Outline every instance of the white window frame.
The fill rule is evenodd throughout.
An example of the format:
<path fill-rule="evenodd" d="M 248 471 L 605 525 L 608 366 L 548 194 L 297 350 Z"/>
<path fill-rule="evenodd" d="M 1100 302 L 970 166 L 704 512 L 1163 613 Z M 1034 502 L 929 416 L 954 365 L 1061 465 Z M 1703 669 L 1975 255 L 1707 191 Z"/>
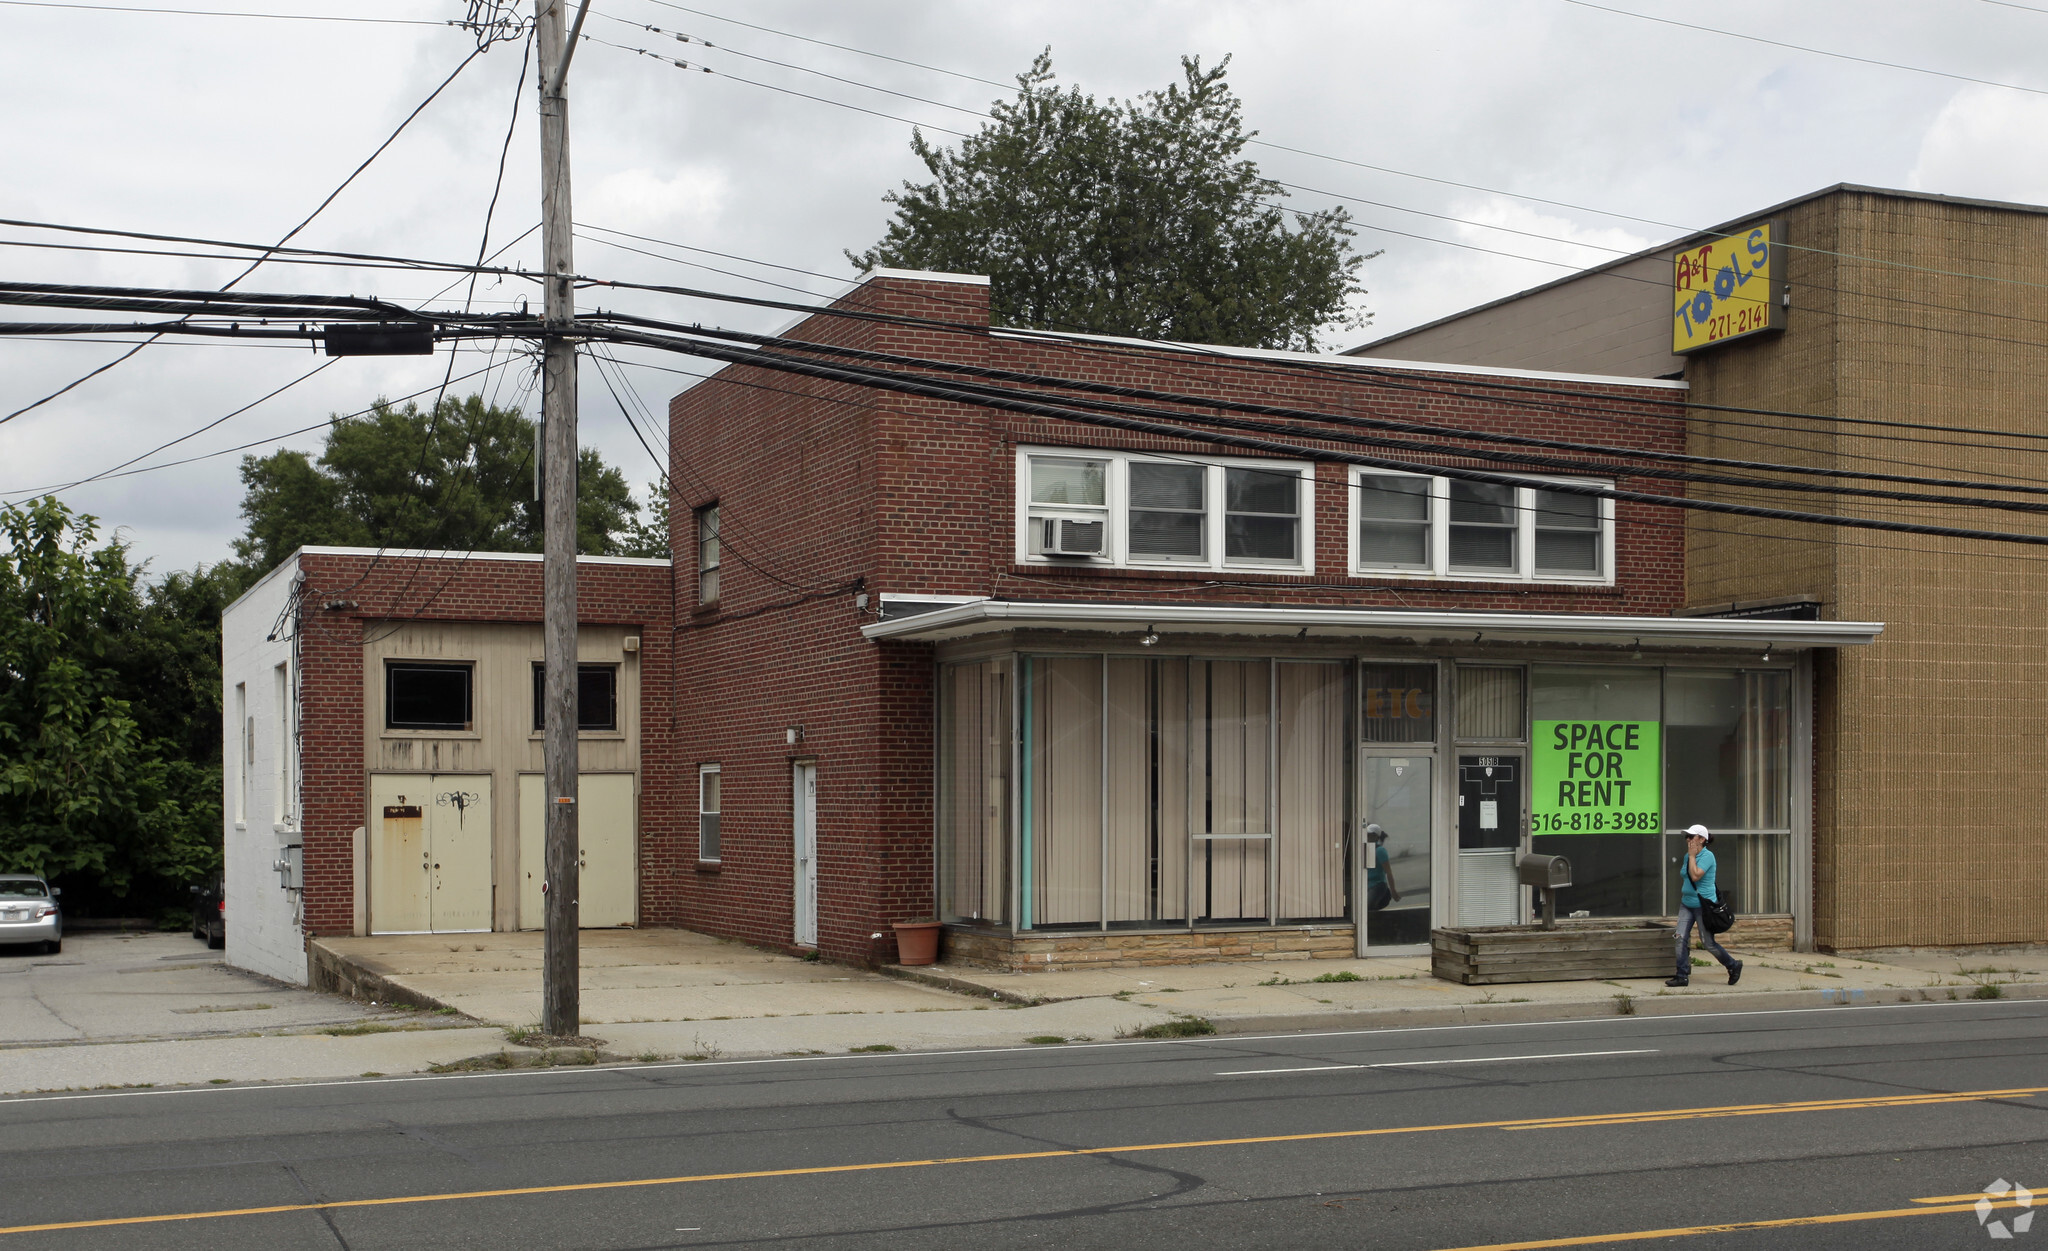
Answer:
<path fill-rule="evenodd" d="M 1599 496 L 1599 573 L 1590 575 L 1536 571 L 1534 492 L 1552 484 L 1587 485 L 1612 488 L 1612 481 L 1587 478 L 1514 475 L 1523 485 L 1516 489 L 1516 569 L 1512 571 L 1451 571 L 1449 560 L 1449 477 L 1430 476 L 1429 560 L 1427 569 L 1382 567 L 1363 564 L 1359 548 L 1360 514 L 1358 484 L 1373 477 L 1424 477 L 1429 475 L 1351 466 L 1347 531 L 1347 561 L 1352 576 L 1437 581 L 1482 582 L 1514 582 L 1606 586 L 1615 584 L 1616 531 L 1613 499 Z"/>
<path fill-rule="evenodd" d="M 698 818 L 698 860 L 702 863 L 714 863 L 722 861 L 723 838 L 722 815 L 722 765 L 718 763 L 699 764 L 698 771 L 697 806 Z M 708 816 L 718 818 L 716 839 L 718 844 L 713 855 L 705 855 L 704 820 Z M 705 788 L 706 779 L 712 777 L 718 778 L 719 796 L 717 809 L 708 811 L 704 808 Z"/>
<path fill-rule="evenodd" d="M 1228 571 L 1250 574 L 1300 575 L 1314 572 L 1316 531 L 1315 504 L 1316 470 L 1315 462 L 1229 457 L 1190 456 L 1068 447 L 1019 446 L 1015 462 L 1015 560 L 1017 564 L 1058 568 L 1078 566 L 1138 569 Z M 1032 551 L 1031 464 L 1033 457 L 1105 461 L 1106 532 L 1105 555 L 1085 557 L 1039 555 Z M 1133 462 L 1204 466 L 1206 470 L 1204 505 L 1204 557 L 1133 557 L 1129 549 L 1129 467 Z M 1241 558 L 1225 559 L 1226 504 L 1226 469 L 1255 469 L 1294 473 L 1297 478 L 1297 558 L 1292 562 Z M 1037 510 L 1042 516 L 1070 515 L 1092 520 L 1101 515 L 1092 509 L 1044 505 Z"/>

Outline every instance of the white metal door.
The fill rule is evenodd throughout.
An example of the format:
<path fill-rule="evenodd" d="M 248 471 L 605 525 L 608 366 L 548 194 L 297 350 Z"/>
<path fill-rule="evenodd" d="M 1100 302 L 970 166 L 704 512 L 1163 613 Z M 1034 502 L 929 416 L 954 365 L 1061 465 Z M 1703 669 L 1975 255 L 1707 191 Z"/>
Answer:
<path fill-rule="evenodd" d="M 488 932 L 492 927 L 492 853 L 493 831 L 490 778 L 485 776 L 441 776 L 433 778 L 433 807 L 430 813 L 432 886 L 431 929 L 435 933 Z"/>
<path fill-rule="evenodd" d="M 636 922 L 636 857 L 634 777 L 630 773 L 580 774 L 579 779 L 579 928 L 629 927 Z"/>
<path fill-rule="evenodd" d="M 816 820 L 817 806 L 816 783 L 816 764 L 800 761 L 793 768 L 794 902 L 794 941 L 797 945 L 816 947 L 817 941 Z"/>
<path fill-rule="evenodd" d="M 1360 771 L 1363 797 L 1353 894 L 1358 956 L 1426 949 L 1434 919 L 1434 758 L 1426 753 L 1372 747 L 1363 754 Z"/>
<path fill-rule="evenodd" d="M 369 852 L 369 926 L 373 934 L 488 931 L 491 927 L 492 889 L 491 778 L 471 775 L 374 775 L 371 780 L 372 837 Z"/>
<path fill-rule="evenodd" d="M 578 783 L 579 929 L 632 926 L 637 920 L 637 831 L 634 776 L 622 774 L 580 774 Z M 545 927 L 544 897 L 540 888 L 545 875 L 544 776 L 526 773 L 519 776 L 520 928 L 535 931 Z"/>
<path fill-rule="evenodd" d="M 433 779 L 425 775 L 373 775 L 371 779 L 371 830 L 368 873 L 368 920 L 371 934 L 424 933 L 430 930 L 431 856 L 427 821 L 432 805 Z"/>

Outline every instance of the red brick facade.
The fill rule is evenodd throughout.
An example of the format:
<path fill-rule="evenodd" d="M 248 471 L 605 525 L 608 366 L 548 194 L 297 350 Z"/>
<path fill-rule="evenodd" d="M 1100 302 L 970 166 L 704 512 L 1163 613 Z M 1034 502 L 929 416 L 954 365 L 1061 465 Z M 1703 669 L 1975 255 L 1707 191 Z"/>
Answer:
<path fill-rule="evenodd" d="M 864 962 L 894 955 L 886 923 L 933 914 L 933 665 L 927 645 L 865 640 L 879 594 L 988 596 L 1017 600 L 1092 600 L 1175 591 L 1158 602 L 1668 615 L 1683 603 L 1682 528 L 1676 511 L 1619 502 L 1613 585 L 1451 582 L 1351 576 L 1347 548 L 1349 486 L 1342 462 L 1318 464 L 1312 575 L 1217 574 L 1020 565 L 1016 559 L 1014 474 L 1018 444 L 1217 455 L 1231 449 L 732 366 L 670 404 L 675 499 L 675 768 L 685 784 L 678 834 L 694 852 L 694 768 L 704 762 L 722 766 L 722 861 L 698 865 L 688 853 L 646 860 L 675 867 L 659 893 L 682 925 L 771 945 L 790 946 L 793 917 L 791 760 L 818 763 L 819 949 L 830 958 Z M 1013 370 L 1331 412 L 1418 421 L 1667 452 L 1683 452 L 1682 391 L 1659 387 L 1340 367 L 1313 369 L 1254 358 L 1216 358 L 1109 343 L 1087 345 L 989 333 L 985 286 L 879 276 L 844 299 L 845 307 L 966 324 L 960 329 L 817 316 L 792 329 L 789 337 Z M 694 510 L 717 503 L 724 551 L 717 604 L 698 605 Z M 1676 493 L 1667 483 L 1615 475 L 1622 489 Z M 1339 451 L 1302 422 L 1289 441 Z M 1496 462 L 1415 456 L 1438 463 L 1513 470 Z"/>
<path fill-rule="evenodd" d="M 497 558 L 436 558 L 300 552 L 299 639 L 301 766 L 305 931 L 310 936 L 349 934 L 354 924 L 354 831 L 366 821 L 367 772 L 364 749 L 364 644 L 366 632 L 400 621 L 539 623 L 541 604 L 541 564 Z M 675 776 L 672 656 L 668 567 L 652 564 L 584 564 L 578 566 L 580 620 L 585 623 L 629 626 L 640 630 L 642 800 L 638 819 L 641 923 L 674 925 L 682 921 L 676 884 L 684 864 L 677 859 L 678 796 L 685 792 Z"/>

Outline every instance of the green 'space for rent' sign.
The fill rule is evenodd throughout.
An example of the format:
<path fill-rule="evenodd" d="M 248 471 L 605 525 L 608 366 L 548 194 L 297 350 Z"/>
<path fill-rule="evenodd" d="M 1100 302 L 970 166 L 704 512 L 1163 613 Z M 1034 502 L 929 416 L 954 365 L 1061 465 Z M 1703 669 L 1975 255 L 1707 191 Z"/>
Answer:
<path fill-rule="evenodd" d="M 1660 724 L 1652 721 L 1536 721 L 1533 726 L 1531 828 L 1533 834 L 1593 834 L 1654 833 L 1662 830 Z"/>

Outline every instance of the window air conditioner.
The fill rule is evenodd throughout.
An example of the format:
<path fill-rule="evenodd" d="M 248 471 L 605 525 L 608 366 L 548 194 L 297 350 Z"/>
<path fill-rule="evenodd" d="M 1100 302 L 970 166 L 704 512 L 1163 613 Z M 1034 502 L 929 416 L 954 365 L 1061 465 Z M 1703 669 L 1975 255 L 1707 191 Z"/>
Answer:
<path fill-rule="evenodd" d="M 1041 553 L 1050 556 L 1098 557 L 1104 555 L 1106 522 L 1097 520 L 1081 520 L 1069 518 L 1042 518 Z"/>

